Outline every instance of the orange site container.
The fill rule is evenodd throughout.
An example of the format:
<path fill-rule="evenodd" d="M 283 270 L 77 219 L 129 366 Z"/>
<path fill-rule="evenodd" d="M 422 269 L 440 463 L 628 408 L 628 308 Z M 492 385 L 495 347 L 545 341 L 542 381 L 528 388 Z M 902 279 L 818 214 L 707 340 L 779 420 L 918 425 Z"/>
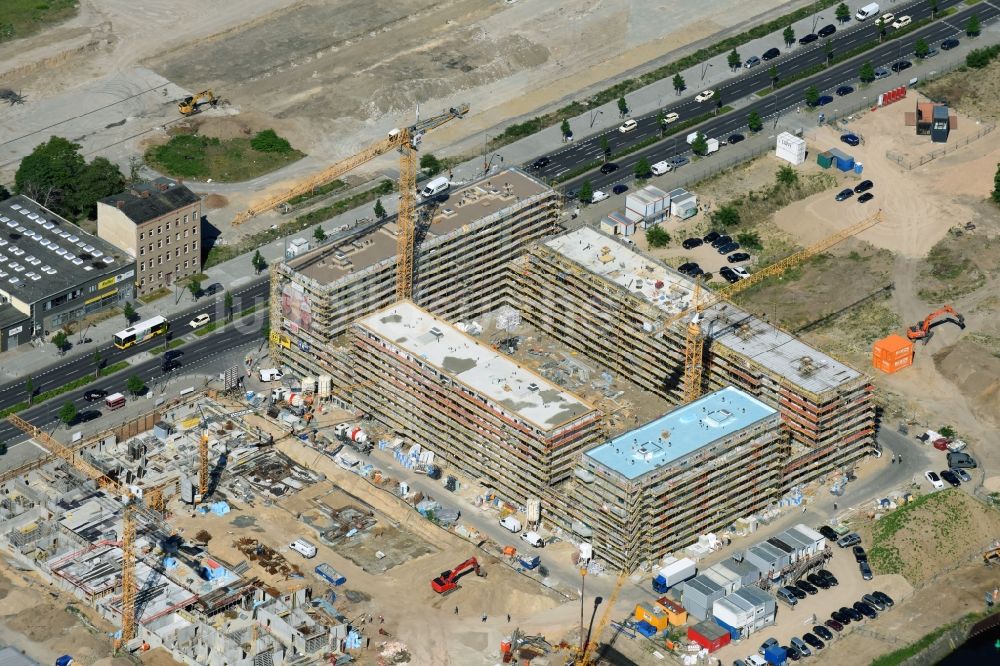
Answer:
<path fill-rule="evenodd" d="M 911 365 L 913 360 L 914 346 L 911 341 L 897 334 L 893 334 L 875 342 L 872 351 L 872 366 L 886 373 L 894 373 Z"/>

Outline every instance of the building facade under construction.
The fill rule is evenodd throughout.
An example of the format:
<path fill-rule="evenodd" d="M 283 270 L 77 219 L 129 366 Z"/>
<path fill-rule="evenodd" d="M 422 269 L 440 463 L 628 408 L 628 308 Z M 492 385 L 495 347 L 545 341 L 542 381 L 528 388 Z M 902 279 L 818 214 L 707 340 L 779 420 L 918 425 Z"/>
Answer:
<path fill-rule="evenodd" d="M 561 197 L 545 184 L 516 169 L 506 169 L 486 179 L 453 190 L 443 202 L 439 197 L 422 203 L 418 210 L 412 299 L 423 308 L 454 321 L 479 316 L 503 304 L 511 261 L 522 254 L 526 246 L 540 237 L 556 233 Z M 276 266 L 272 278 L 271 330 L 283 363 L 305 375 L 332 375 L 337 383 L 351 381 L 343 346 L 345 333 L 353 321 L 393 304 L 396 297 L 397 249 L 398 228 L 394 222 L 383 223 L 376 221 L 337 231 L 330 242 Z"/>
<path fill-rule="evenodd" d="M 535 327 L 649 391 L 677 404 L 682 401 L 687 317 L 673 322 L 668 321 L 693 307 L 694 287 L 692 280 L 652 257 L 641 255 L 600 231 L 583 227 L 532 245 L 512 273 L 511 303 Z M 848 466 L 872 450 L 875 428 L 875 410 L 869 377 L 839 362 L 771 324 L 725 301 L 703 310 L 700 328 L 706 337 L 702 391 L 735 386 L 778 410 L 789 444 L 781 475 L 784 490 Z"/>
<path fill-rule="evenodd" d="M 558 489 L 563 496 L 577 498 L 577 510 L 556 519 L 593 544 L 594 553 L 617 569 L 633 570 L 642 562 L 651 561 L 696 541 L 699 535 L 720 529 L 738 518 L 764 509 L 780 495 L 781 468 L 787 451 L 783 445 L 779 415 L 775 409 L 737 389 L 730 387 L 710 394 L 585 452 L 571 482 Z"/>
<path fill-rule="evenodd" d="M 389 430 L 428 449 L 475 480 L 498 491 L 504 498 L 521 504 L 569 478 L 582 451 L 594 445 L 599 439 L 600 413 L 585 402 L 407 300 L 359 320 L 351 329 L 355 371 L 366 381 L 354 394 L 355 403 Z"/>

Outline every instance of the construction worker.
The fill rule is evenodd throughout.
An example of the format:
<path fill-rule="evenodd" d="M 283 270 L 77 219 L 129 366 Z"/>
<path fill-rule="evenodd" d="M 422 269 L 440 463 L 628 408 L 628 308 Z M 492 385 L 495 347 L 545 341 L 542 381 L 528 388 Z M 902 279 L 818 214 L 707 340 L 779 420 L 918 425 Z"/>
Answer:
<path fill-rule="evenodd" d="M 454 610 L 454 614 L 459 614 L 459 609 L 457 605 Z"/>

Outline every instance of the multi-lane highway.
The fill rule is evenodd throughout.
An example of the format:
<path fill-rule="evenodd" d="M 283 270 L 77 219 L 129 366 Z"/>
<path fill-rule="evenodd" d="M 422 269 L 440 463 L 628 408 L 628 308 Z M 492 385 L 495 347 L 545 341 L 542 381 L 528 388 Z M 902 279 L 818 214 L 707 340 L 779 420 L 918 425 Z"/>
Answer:
<path fill-rule="evenodd" d="M 691 154 L 685 136 L 696 129 L 708 137 L 723 138 L 745 128 L 747 116 L 755 110 L 762 118 L 770 119 L 791 108 L 804 107 L 805 90 L 814 84 L 822 93 L 829 93 L 839 85 L 856 83 L 860 64 L 869 60 L 877 67 L 912 57 L 916 40 L 924 37 L 933 47 L 944 39 L 959 36 L 964 40 L 963 25 L 974 13 L 983 23 L 1000 16 L 1000 8 L 991 3 L 978 3 L 972 7 L 965 7 L 961 0 L 939 0 L 939 13 L 954 5 L 963 8 L 954 15 L 936 20 L 929 25 L 899 38 L 889 40 L 857 57 L 831 67 L 758 99 L 756 93 L 771 87 L 770 68 L 776 66 L 779 79 L 824 63 L 827 57 L 824 39 L 814 42 L 807 47 L 797 46 L 792 52 L 753 68 L 715 88 L 716 94 L 710 101 L 697 103 L 693 95 L 699 92 L 697 82 L 689 81 L 685 99 L 663 108 L 664 113 L 678 113 L 680 122 L 714 111 L 719 101 L 724 105 L 743 99 L 753 100 L 738 110 L 715 118 L 615 161 L 619 170 L 604 175 L 596 169 L 568 181 L 565 186 L 567 191 L 575 191 L 584 180 L 589 180 L 594 189 L 604 189 L 631 178 L 635 164 L 642 158 L 652 163 L 675 156 Z M 613 128 L 547 156 L 551 163 L 532 172 L 544 180 L 557 179 L 564 174 L 602 159 L 601 136 L 605 136 L 612 155 L 660 134 L 657 112 L 635 118 L 638 124 L 636 129 L 624 134 Z M 874 21 L 846 25 L 830 38 L 835 54 L 847 52 L 878 39 Z M 896 16 L 910 15 L 915 23 L 930 16 L 929 2 L 920 2 L 891 7 Z M 852 93 L 848 100 L 863 94 L 872 96 L 908 81 L 911 75 L 906 71 L 880 81 L 869 91 Z M 744 60 L 756 53 L 740 52 Z"/>

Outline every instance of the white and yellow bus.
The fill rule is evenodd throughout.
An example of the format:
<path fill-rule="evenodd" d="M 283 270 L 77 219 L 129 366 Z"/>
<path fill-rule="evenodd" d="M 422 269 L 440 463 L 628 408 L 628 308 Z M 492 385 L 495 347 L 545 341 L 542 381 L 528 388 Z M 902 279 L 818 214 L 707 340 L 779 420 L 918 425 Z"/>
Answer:
<path fill-rule="evenodd" d="M 115 334 L 113 339 L 115 346 L 121 349 L 125 349 L 133 345 L 142 343 L 161 334 L 166 333 L 169 327 L 167 320 L 163 316 L 158 316 L 139 323 Z"/>

